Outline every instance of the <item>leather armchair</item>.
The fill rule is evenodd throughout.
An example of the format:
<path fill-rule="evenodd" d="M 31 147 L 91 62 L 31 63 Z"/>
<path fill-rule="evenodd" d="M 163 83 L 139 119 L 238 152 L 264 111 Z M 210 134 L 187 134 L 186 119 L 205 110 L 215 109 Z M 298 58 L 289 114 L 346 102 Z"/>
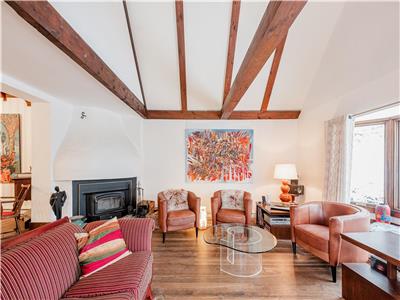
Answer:
<path fill-rule="evenodd" d="M 370 219 L 369 212 L 364 209 L 357 206 L 327 201 L 315 201 L 296 206 L 290 207 L 291 235 L 293 253 L 296 254 L 296 244 L 330 264 L 331 268 L 333 282 L 336 282 L 336 268 L 340 263 L 347 262 L 366 262 L 369 256 L 367 252 L 346 241 L 342 240 L 340 234 L 347 232 L 364 232 L 369 230 Z"/>
<path fill-rule="evenodd" d="M 159 225 L 161 230 L 163 234 L 163 243 L 165 243 L 166 232 L 168 232 L 186 229 L 196 227 L 196 239 L 198 236 L 198 230 L 200 218 L 200 209 L 201 199 L 192 192 L 188 191 L 188 203 L 189 209 L 183 210 L 168 211 L 167 206 L 167 200 L 163 192 L 158 193 L 158 197 Z"/>
<path fill-rule="evenodd" d="M 247 192 L 244 192 L 243 200 L 244 210 L 245 211 L 233 209 L 222 209 L 221 206 L 222 206 L 221 191 L 216 191 L 211 199 L 211 205 L 212 219 L 213 225 L 220 223 L 233 223 L 250 224 L 251 220 L 252 204 L 251 194 Z"/>

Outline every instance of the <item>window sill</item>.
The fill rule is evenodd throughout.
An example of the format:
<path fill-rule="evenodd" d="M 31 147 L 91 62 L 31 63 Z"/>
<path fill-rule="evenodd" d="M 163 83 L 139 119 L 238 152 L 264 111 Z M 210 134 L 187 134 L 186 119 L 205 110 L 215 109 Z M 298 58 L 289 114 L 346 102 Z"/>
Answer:
<path fill-rule="evenodd" d="M 400 226 L 400 218 L 397 217 L 393 217 L 392 215 L 390 224 L 398 226 Z M 370 213 L 370 218 L 371 222 L 375 222 L 375 213 Z"/>
<path fill-rule="evenodd" d="M 375 206 L 377 205 L 373 205 L 360 203 L 351 202 L 350 204 L 354 205 L 359 206 L 367 210 L 372 213 L 375 213 Z M 395 219 L 400 220 L 400 210 L 398 209 L 392 209 L 391 207 L 391 217 Z M 400 225 L 400 223 L 398 224 L 395 225 Z"/>

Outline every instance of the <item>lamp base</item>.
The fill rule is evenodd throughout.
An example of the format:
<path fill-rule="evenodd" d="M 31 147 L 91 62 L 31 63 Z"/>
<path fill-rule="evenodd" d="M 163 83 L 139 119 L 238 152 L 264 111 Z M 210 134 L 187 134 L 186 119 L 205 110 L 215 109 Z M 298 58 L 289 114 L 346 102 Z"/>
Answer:
<path fill-rule="evenodd" d="M 282 202 L 292 202 L 293 200 L 293 196 L 287 192 L 291 191 L 290 190 L 290 182 L 287 180 L 282 180 L 281 190 L 282 192 L 279 197 Z"/>

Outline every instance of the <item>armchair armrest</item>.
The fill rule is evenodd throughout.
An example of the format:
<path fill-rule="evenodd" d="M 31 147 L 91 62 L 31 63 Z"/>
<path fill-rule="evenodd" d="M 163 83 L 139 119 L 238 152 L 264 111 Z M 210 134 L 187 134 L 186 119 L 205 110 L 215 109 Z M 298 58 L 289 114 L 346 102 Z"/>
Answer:
<path fill-rule="evenodd" d="M 189 209 L 191 210 L 195 213 L 196 219 L 196 228 L 198 228 L 200 223 L 200 209 L 201 201 L 200 197 L 198 197 L 192 192 L 188 192 L 188 201 Z"/>
<path fill-rule="evenodd" d="M 158 194 L 158 213 L 159 225 L 162 232 L 167 232 L 167 201 L 163 193 L 161 192 L 159 193 Z"/>
<path fill-rule="evenodd" d="M 369 214 L 366 210 L 362 210 L 354 214 L 337 216 L 331 217 L 329 220 L 329 259 L 331 265 L 337 265 L 340 261 L 340 253 L 342 241 L 340 233 L 351 232 L 365 232 L 369 230 L 370 218 Z"/>
<path fill-rule="evenodd" d="M 250 224 L 251 222 L 252 206 L 253 200 L 252 202 L 251 194 L 246 192 L 245 193 L 243 200 L 244 207 L 245 213 L 245 224 Z"/>
<path fill-rule="evenodd" d="M 221 206 L 221 201 L 220 194 L 219 192 L 215 192 L 213 196 L 212 198 L 211 196 L 211 207 L 212 219 L 213 225 L 216 225 L 216 216 Z"/>

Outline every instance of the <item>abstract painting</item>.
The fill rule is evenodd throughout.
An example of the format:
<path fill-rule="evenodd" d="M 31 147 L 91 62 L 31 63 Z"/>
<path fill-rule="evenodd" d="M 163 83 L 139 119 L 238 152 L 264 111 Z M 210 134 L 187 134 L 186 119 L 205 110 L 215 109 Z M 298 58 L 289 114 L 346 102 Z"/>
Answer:
<path fill-rule="evenodd" d="M 235 182 L 248 183 L 252 181 L 253 174 L 252 170 L 253 156 L 253 130 L 243 129 L 199 129 L 188 129 L 185 131 L 186 147 L 186 179 L 190 182 Z"/>
<path fill-rule="evenodd" d="M 0 128 L 1 150 L 0 154 L 1 160 L 1 174 L 0 183 L 7 183 L 11 182 L 11 175 L 15 173 L 21 173 L 20 140 L 20 114 L 0 114 Z"/>

